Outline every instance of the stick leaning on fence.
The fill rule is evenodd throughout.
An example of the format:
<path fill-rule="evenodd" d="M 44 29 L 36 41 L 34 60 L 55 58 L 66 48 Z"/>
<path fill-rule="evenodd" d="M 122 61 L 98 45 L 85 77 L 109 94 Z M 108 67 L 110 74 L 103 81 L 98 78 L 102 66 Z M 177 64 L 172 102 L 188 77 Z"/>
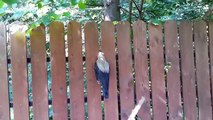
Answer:
<path fill-rule="evenodd" d="M 146 99 L 142 96 L 138 103 L 132 111 L 132 112 L 129 117 L 128 120 L 135 120 L 135 117 L 143 104 L 145 100 Z"/>

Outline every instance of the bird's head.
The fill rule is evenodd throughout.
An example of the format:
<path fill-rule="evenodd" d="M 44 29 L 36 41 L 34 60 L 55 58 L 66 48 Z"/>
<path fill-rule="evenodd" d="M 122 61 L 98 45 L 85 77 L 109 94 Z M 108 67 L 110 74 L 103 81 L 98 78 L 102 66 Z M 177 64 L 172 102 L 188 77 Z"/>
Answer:
<path fill-rule="evenodd" d="M 97 60 L 96 63 L 98 67 L 102 72 L 106 72 L 109 73 L 109 64 L 106 59 L 105 60 L 104 53 L 103 52 L 99 52 L 97 56 Z"/>
<path fill-rule="evenodd" d="M 103 52 L 99 52 L 97 56 L 98 59 L 104 59 L 105 61 L 104 53 Z"/>

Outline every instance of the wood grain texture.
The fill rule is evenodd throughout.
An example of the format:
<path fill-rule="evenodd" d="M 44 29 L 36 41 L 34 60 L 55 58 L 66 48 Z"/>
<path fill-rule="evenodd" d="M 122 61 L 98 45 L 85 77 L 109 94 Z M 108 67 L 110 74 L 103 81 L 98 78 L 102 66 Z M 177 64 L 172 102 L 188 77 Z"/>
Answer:
<path fill-rule="evenodd" d="M 101 101 L 101 91 L 100 86 L 97 82 L 96 77 L 95 79 L 94 65 L 97 58 L 98 50 L 98 28 L 96 23 L 92 22 L 87 22 L 84 28 L 85 34 L 86 53 L 86 70 L 87 88 L 88 107 L 88 120 L 102 120 Z"/>
<path fill-rule="evenodd" d="M 82 49 L 82 40 L 81 35 L 82 37 L 81 30 L 81 26 L 79 23 L 72 21 L 68 23 L 68 47 L 69 65 L 70 91 L 70 111 L 71 115 L 70 115 L 72 120 L 84 120 L 84 86 L 83 76 L 83 72 Z"/>
<path fill-rule="evenodd" d="M 110 67 L 110 72 L 109 89 L 109 98 L 104 100 L 105 102 L 104 106 L 105 114 L 105 120 L 118 120 L 118 107 L 117 90 L 117 83 L 116 66 L 116 60 L 115 55 L 116 57 L 115 50 L 115 43 L 114 32 L 115 28 L 112 22 L 103 22 L 101 25 L 101 29 L 102 47 L 102 51 L 103 51 L 106 58 L 109 63 Z"/>
<path fill-rule="evenodd" d="M 166 114 L 166 96 L 165 89 L 164 70 L 164 61 L 163 54 L 162 35 L 162 27 L 160 26 L 156 26 L 149 24 L 149 34 L 150 42 L 149 40 L 150 52 L 150 68 L 151 72 L 152 90 L 153 109 L 154 120 L 165 120 L 167 119 Z"/>
<path fill-rule="evenodd" d="M 17 120 L 29 120 L 29 115 L 28 96 L 28 88 L 27 71 L 26 52 L 26 42 L 25 33 L 18 31 L 11 36 L 11 52 L 12 74 L 12 78 L 13 96 L 13 101 L 14 115 L 14 119 Z"/>
<path fill-rule="evenodd" d="M 9 104 L 9 100 L 8 77 L 7 59 L 7 44 L 6 27 L 4 24 L 0 23 L 0 77 L 1 75 L 0 80 L 0 102 L 1 100 L 0 105 L 0 120 L 9 120 L 10 118 Z"/>
<path fill-rule="evenodd" d="M 209 70 L 208 55 L 208 47 L 207 34 L 206 23 L 203 21 L 197 21 L 195 22 L 194 23 L 194 34 L 195 44 L 196 62 L 196 72 L 198 92 L 198 97 L 199 115 L 199 119 L 202 120 L 212 120 L 212 112 L 211 103 L 210 84 Z"/>
<path fill-rule="evenodd" d="M 149 89 L 148 70 L 148 61 L 147 57 L 148 57 L 147 53 L 147 49 L 146 30 L 146 23 L 142 21 L 138 21 L 133 24 L 133 32 L 134 52 L 135 72 L 136 88 L 136 92 L 137 104 L 141 98 L 144 97 L 145 99 L 145 101 L 137 115 L 138 115 L 139 118 L 143 120 L 151 120 L 150 111 L 150 96 Z"/>
<path fill-rule="evenodd" d="M 209 32 L 209 53 L 210 57 L 209 55 L 210 59 L 209 57 L 210 64 L 210 68 L 211 74 L 210 72 L 211 84 L 211 88 L 213 88 L 213 22 L 208 22 Z M 212 90 L 211 93 L 212 93 L 211 96 L 213 97 L 213 89 L 210 90 Z M 213 99 L 212 99 L 211 103 L 213 104 Z"/>
<path fill-rule="evenodd" d="M 51 67 L 52 85 L 52 95 L 53 113 L 53 119 L 56 120 L 66 120 L 68 119 L 67 102 L 66 76 L 65 55 L 65 48 L 64 31 L 64 27 L 63 23 L 59 22 L 52 22 L 50 25 L 49 29 L 50 31 L 50 42 L 51 60 Z"/>
<path fill-rule="evenodd" d="M 195 82 L 195 78 L 194 63 L 193 50 L 192 31 L 192 23 L 191 23 L 188 21 L 182 21 L 180 24 L 179 28 L 180 42 L 181 61 L 181 65 L 183 90 L 184 114 L 184 119 L 187 120 L 196 120 L 197 113 L 196 106 L 196 99 Z"/>
<path fill-rule="evenodd" d="M 33 105 L 33 112 L 34 120 L 48 120 L 48 87 L 47 82 L 48 84 L 47 78 L 47 74 L 46 55 L 46 35 L 45 28 L 44 26 L 40 26 L 32 30 L 30 37 L 31 47 L 31 57 L 32 75 L 32 79 Z"/>
<path fill-rule="evenodd" d="M 130 39 L 130 24 L 127 22 L 120 22 L 117 26 L 117 39 L 118 55 L 119 73 L 119 80 L 120 92 L 120 96 L 121 116 L 121 120 L 127 120 L 132 111 L 132 110 L 134 107 L 134 83 L 132 73 L 132 57 Z"/>
<path fill-rule="evenodd" d="M 178 38 L 177 35 L 177 26 L 175 21 L 167 21 L 165 24 L 164 28 L 165 30 L 165 48 L 166 60 L 166 64 L 168 67 L 167 77 L 168 95 L 169 116 L 169 119 L 172 120 L 182 120 L 183 114 L 182 116 L 183 109 L 182 111 L 181 100 L 181 94 L 180 77 L 179 58 Z"/>

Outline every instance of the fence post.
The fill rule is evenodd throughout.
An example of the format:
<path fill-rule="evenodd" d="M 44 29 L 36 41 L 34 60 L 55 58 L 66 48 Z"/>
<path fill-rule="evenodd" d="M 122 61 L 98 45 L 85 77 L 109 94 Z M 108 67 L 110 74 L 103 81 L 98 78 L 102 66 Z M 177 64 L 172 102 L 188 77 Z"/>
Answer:
<path fill-rule="evenodd" d="M 101 94 L 100 85 L 97 84 L 94 71 L 94 64 L 96 60 L 98 52 L 98 27 L 96 23 L 92 22 L 87 22 L 84 29 L 85 33 L 86 55 L 86 70 L 87 88 L 88 107 L 88 120 L 102 120 L 101 101 Z"/>
<path fill-rule="evenodd" d="M 46 53 L 46 35 L 45 28 L 44 26 L 40 26 L 32 30 L 30 37 L 31 47 L 31 57 L 32 75 L 32 83 L 33 101 L 33 106 L 34 120 L 48 120 L 48 87 L 47 82 L 48 84 L 47 77 L 47 72 Z"/>
<path fill-rule="evenodd" d="M 1 100 L 0 105 L 0 119 L 3 120 L 8 120 L 10 119 L 9 108 L 9 94 L 8 77 L 7 60 L 7 51 L 6 44 L 7 42 L 6 29 L 5 25 L 2 23 L 0 23 L 0 102 Z"/>
<path fill-rule="evenodd" d="M 29 112 L 28 93 L 28 87 L 27 70 L 26 51 L 26 42 L 25 33 L 18 31 L 16 33 L 12 34 L 11 39 L 11 55 L 12 71 L 13 97 L 14 118 L 16 120 L 29 120 Z"/>
<path fill-rule="evenodd" d="M 180 40 L 180 44 L 181 62 L 182 80 L 183 88 L 183 98 L 184 118 L 187 120 L 195 120 L 197 116 L 196 102 L 196 98 L 195 79 L 194 63 L 193 50 L 193 45 L 192 30 L 192 26 L 191 22 L 187 21 L 183 21 L 182 23 L 181 21 L 179 28 Z"/>
<path fill-rule="evenodd" d="M 66 66 L 65 61 L 66 63 L 65 56 L 65 46 L 64 31 L 64 27 L 63 23 L 59 22 L 52 22 L 50 25 L 49 29 L 50 31 L 50 42 L 51 60 L 51 66 L 52 84 L 52 95 L 53 113 L 53 119 L 56 120 L 66 120 L 68 119 L 67 102 L 67 95 L 66 76 Z"/>
<path fill-rule="evenodd" d="M 118 120 L 118 108 L 117 85 L 116 64 L 116 60 L 115 55 L 116 57 L 115 50 L 115 46 L 114 29 L 115 31 L 114 26 L 112 23 L 113 22 L 103 22 L 101 25 L 101 34 L 102 42 L 101 47 L 104 54 L 110 65 L 110 72 L 109 89 L 109 98 L 103 101 L 105 102 L 104 106 L 105 116 L 105 120 Z"/>
<path fill-rule="evenodd" d="M 120 96 L 120 100 L 121 112 L 121 120 L 127 120 L 131 113 L 134 107 L 134 84 L 132 72 L 132 55 L 131 50 L 130 31 L 130 24 L 127 22 L 120 22 L 117 26 L 117 39 L 118 55 L 119 73 L 119 78 Z"/>
<path fill-rule="evenodd" d="M 84 108 L 84 89 L 83 72 L 82 63 L 83 65 L 82 56 L 82 40 L 81 35 L 82 37 L 81 30 L 81 24 L 74 21 L 73 21 L 68 24 L 68 46 L 69 66 L 70 92 L 70 114 L 71 120 L 81 120 L 85 119 Z"/>

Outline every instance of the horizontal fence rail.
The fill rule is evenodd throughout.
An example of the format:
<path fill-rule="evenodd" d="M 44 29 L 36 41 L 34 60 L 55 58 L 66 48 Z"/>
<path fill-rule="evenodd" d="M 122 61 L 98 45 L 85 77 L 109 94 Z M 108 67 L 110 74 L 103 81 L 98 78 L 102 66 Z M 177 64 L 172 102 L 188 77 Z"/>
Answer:
<path fill-rule="evenodd" d="M 115 25 L 111 22 L 103 22 L 100 26 L 93 22 L 86 23 L 83 27 L 80 23 L 73 21 L 69 22 L 66 28 L 62 22 L 54 22 L 51 23 L 48 27 L 40 26 L 32 30 L 28 40 L 24 32 L 18 31 L 8 36 L 5 24 L 0 23 L 0 120 L 47 120 L 51 119 L 58 120 L 134 120 L 212 120 L 213 88 L 213 23 L 201 21 L 167 21 L 162 25 L 154 25 L 140 21 L 136 21 L 132 26 L 127 22 L 120 22 Z M 106 58 L 110 66 L 109 99 L 104 99 L 102 93 L 101 86 L 96 82 L 94 66 L 99 50 L 103 51 Z"/>

